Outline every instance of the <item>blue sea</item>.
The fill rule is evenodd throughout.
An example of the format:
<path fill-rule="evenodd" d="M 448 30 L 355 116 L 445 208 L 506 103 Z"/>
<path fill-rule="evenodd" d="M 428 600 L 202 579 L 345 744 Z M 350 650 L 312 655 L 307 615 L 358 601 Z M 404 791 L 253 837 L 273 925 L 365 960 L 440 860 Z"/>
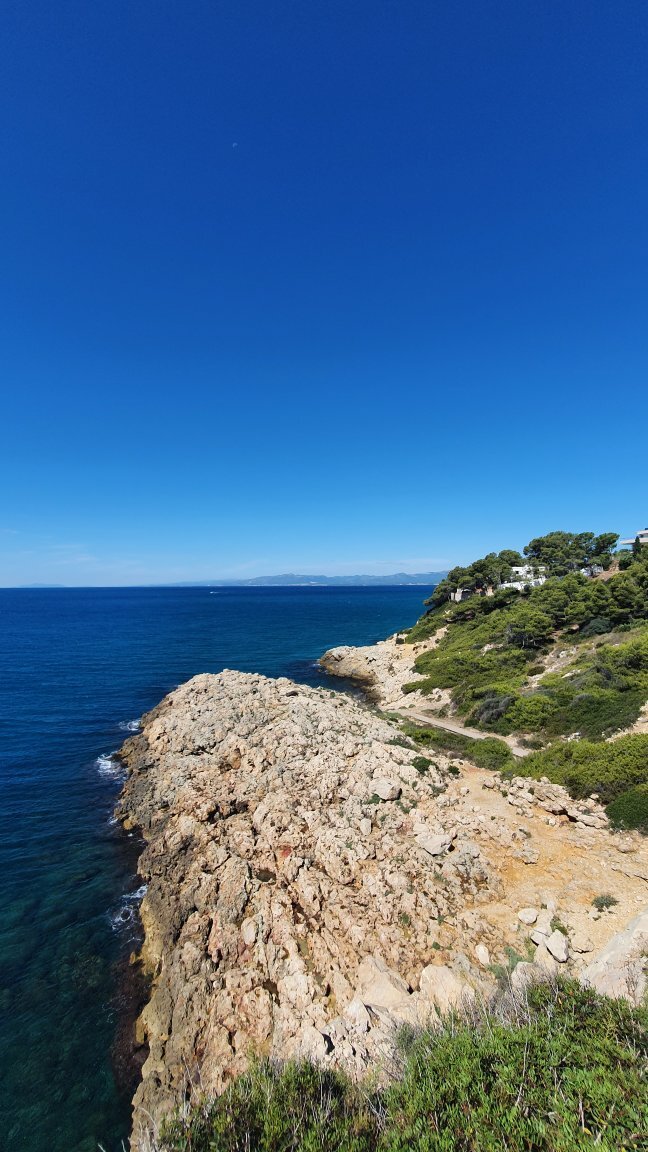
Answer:
<path fill-rule="evenodd" d="M 137 718 L 172 688 L 197 673 L 232 668 L 336 687 L 314 664 L 328 646 L 370 643 L 416 621 L 429 588 L 307 588 L 203 588 L 0 590 L 0 1145 L 15 1152 L 94 1152 L 100 1143 L 106 1152 L 116 1152 L 128 1138 L 130 1085 L 124 1083 L 119 1038 L 132 1005 L 127 978 L 129 953 L 139 944 L 137 910 L 141 892 L 135 866 L 140 843 L 117 827 L 111 815 L 120 786 L 119 769 L 110 756 L 137 725 Z"/>

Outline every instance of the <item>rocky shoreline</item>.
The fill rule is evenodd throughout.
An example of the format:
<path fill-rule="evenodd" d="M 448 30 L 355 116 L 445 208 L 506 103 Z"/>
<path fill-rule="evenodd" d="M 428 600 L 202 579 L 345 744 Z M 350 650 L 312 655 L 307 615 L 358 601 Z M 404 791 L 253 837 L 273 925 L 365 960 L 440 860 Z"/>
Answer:
<path fill-rule="evenodd" d="M 563 965 L 584 977 L 596 962 L 600 987 L 620 971 L 619 956 L 597 962 L 596 956 L 645 905 L 648 856 L 640 837 L 611 835 L 596 804 L 576 807 L 561 789 L 524 780 L 503 787 L 494 775 L 437 754 L 431 762 L 389 722 L 350 696 L 228 670 L 196 677 L 172 693 L 143 719 L 141 732 L 126 741 L 120 753 L 128 772 L 117 813 L 126 827 L 138 827 L 147 843 L 138 868 L 148 887 L 140 910 L 145 936 L 141 960 L 151 980 L 151 996 L 137 1023 L 136 1043 L 149 1045 L 134 1103 L 133 1145 L 139 1147 L 167 1112 L 197 1091 L 213 1093 L 246 1068 L 251 1055 L 307 1056 L 358 1074 L 389 1062 L 399 1024 L 425 1024 L 466 998 L 487 994 L 515 952 L 514 982 Z M 607 891 L 619 902 L 608 912 L 597 912 L 591 899 Z M 647 924 L 641 921 L 626 949 L 626 960 Z"/>

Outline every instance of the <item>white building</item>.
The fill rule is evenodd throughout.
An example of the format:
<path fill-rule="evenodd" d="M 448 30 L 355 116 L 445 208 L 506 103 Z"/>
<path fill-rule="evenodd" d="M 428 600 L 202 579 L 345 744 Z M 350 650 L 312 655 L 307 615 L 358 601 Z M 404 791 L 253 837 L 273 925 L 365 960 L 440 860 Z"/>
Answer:
<path fill-rule="evenodd" d="M 532 565 L 512 566 L 513 579 L 500 585 L 500 589 L 514 589 L 521 591 L 527 588 L 537 587 L 543 585 L 546 581 L 546 577 L 542 568 L 538 569 L 534 569 Z"/>
<path fill-rule="evenodd" d="M 635 544 L 635 539 L 638 539 L 641 545 L 648 545 L 648 528 L 639 531 L 636 533 L 636 537 L 619 541 L 620 546 L 625 547 L 631 547 Z"/>

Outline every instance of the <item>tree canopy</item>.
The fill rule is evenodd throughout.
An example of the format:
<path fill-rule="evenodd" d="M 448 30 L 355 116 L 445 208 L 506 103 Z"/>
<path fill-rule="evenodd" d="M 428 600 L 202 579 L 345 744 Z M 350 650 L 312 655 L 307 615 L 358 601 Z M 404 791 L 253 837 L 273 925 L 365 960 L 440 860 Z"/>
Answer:
<path fill-rule="evenodd" d="M 544 536 L 534 538 L 524 547 L 524 554 L 533 566 L 544 567 L 550 574 L 563 575 L 597 564 L 604 567 L 609 565 L 610 559 L 619 537 L 616 533 L 604 533 L 597 536 L 593 532 L 572 533 L 561 531 L 553 531 Z"/>

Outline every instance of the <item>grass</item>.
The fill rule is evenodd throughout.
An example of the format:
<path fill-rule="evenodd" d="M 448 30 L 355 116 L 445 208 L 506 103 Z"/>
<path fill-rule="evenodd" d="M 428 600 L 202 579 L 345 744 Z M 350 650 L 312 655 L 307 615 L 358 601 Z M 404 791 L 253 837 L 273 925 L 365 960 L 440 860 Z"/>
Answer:
<path fill-rule="evenodd" d="M 487 737 L 482 740 L 476 740 L 461 734 L 434 727 L 420 727 L 407 723 L 404 727 L 408 735 L 419 745 L 464 758 L 482 768 L 495 771 L 507 771 L 513 769 L 517 763 L 506 743 L 496 737 Z"/>
<path fill-rule="evenodd" d="M 387 1082 L 378 1088 L 374 1082 L 355 1084 L 340 1072 L 304 1063 L 257 1063 L 216 1099 L 196 1101 L 165 1124 L 159 1143 L 160 1152 L 478 1152 L 578 1152 L 595 1148 L 605 1152 L 645 1148 L 648 1140 L 648 1012 L 600 996 L 574 982 L 561 979 L 552 984 L 532 986 L 522 999 L 503 994 L 488 1007 L 476 1005 L 468 1018 L 447 1018 L 438 1031 L 404 1034 L 401 1057 Z"/>

